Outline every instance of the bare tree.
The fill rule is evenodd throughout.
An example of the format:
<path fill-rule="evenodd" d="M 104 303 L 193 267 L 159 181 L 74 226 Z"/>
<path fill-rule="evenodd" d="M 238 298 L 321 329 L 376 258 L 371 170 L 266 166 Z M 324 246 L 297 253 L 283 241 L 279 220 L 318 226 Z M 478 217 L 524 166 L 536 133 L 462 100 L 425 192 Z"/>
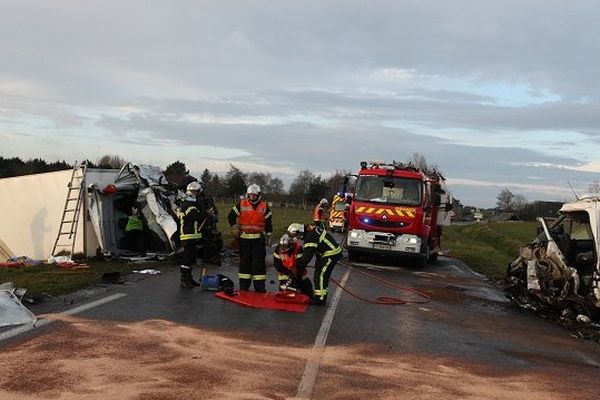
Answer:
<path fill-rule="evenodd" d="M 311 171 L 307 170 L 302 170 L 299 174 L 290 185 L 289 193 L 291 197 L 298 201 L 306 199 L 309 189 L 311 183 L 315 177 Z"/>
<path fill-rule="evenodd" d="M 503 211 L 510 211 L 513 203 L 513 200 L 515 196 L 508 188 L 505 188 L 501 190 L 501 191 L 497 196 L 497 208 Z"/>
<path fill-rule="evenodd" d="M 595 194 L 600 193 L 600 184 L 598 180 L 594 180 L 594 182 L 588 186 L 588 193 Z"/>
<path fill-rule="evenodd" d="M 118 155 L 110 155 L 106 154 L 108 155 L 104 155 L 98 159 L 97 164 L 99 168 L 114 169 L 119 169 L 123 167 L 123 166 L 127 164 L 127 160 L 122 157 Z"/>

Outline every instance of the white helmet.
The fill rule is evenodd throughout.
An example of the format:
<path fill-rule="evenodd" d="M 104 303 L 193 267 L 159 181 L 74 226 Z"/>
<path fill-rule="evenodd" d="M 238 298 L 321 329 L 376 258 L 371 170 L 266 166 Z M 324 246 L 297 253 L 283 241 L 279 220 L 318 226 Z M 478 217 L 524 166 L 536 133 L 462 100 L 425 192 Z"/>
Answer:
<path fill-rule="evenodd" d="M 202 187 L 200 183 L 196 181 L 193 181 L 187 185 L 186 192 L 189 195 L 196 195 L 197 193 L 202 191 Z"/>
<path fill-rule="evenodd" d="M 251 184 L 247 189 L 247 194 L 255 194 L 259 195 L 261 191 L 260 187 L 256 184 Z"/>
<path fill-rule="evenodd" d="M 302 237 L 303 237 L 304 233 L 304 225 L 299 223 L 291 223 L 287 229 L 288 234 L 291 238 Z"/>
<path fill-rule="evenodd" d="M 319 203 L 320 205 L 327 206 L 329 203 L 327 199 L 326 198 L 322 198 Z"/>

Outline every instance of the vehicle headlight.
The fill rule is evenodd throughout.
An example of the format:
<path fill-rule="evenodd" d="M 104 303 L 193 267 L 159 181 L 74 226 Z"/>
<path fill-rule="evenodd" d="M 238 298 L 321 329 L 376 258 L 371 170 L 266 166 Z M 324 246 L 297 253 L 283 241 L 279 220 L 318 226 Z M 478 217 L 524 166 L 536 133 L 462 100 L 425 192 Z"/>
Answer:
<path fill-rule="evenodd" d="M 357 231 L 351 231 L 350 233 L 350 237 L 353 238 L 359 238 L 361 237 L 361 233 Z"/>
<path fill-rule="evenodd" d="M 414 237 L 410 237 L 405 239 L 405 242 L 411 244 L 416 244 L 418 243 L 418 239 Z"/>

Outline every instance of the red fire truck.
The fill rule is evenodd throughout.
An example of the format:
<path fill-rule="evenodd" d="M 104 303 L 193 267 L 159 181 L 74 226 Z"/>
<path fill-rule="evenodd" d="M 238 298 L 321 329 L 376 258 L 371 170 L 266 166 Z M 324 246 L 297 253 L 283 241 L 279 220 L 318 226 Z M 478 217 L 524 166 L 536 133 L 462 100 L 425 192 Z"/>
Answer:
<path fill-rule="evenodd" d="M 355 181 L 352 199 L 348 212 L 347 248 L 350 260 L 354 260 L 360 254 L 373 254 L 403 256 L 410 256 L 417 259 L 420 266 L 425 266 L 427 262 L 435 260 L 438 254 L 443 225 L 449 225 L 452 210 L 451 197 L 445 190 L 445 181 L 442 175 L 435 171 L 422 171 L 410 164 L 362 161 L 358 175 L 353 175 Z"/>

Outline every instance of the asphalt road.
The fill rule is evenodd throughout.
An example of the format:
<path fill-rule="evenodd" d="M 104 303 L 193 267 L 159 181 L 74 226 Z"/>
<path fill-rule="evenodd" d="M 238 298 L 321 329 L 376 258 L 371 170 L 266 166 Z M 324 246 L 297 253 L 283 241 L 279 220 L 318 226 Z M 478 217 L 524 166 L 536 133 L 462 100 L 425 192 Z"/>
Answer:
<path fill-rule="evenodd" d="M 576 339 L 563 329 L 532 314 L 516 311 L 499 291 L 458 261 L 444 257 L 422 270 L 393 261 L 387 265 L 358 263 L 351 269 L 340 263 L 332 276 L 355 294 L 371 299 L 386 295 L 419 301 L 416 295 L 399 291 L 359 272 L 367 272 L 406 288 L 414 288 L 432 297 L 427 304 L 379 305 L 363 301 L 337 289 L 331 291 L 328 307 L 310 306 L 305 314 L 252 309 L 215 298 L 211 292 L 179 289 L 177 267 L 156 264 L 162 275 L 132 277 L 129 285 L 110 285 L 32 308 L 40 318 L 39 328 L 18 334 L 15 329 L 0 331 L 0 399 L 197 399 L 282 399 L 301 398 L 324 399 L 600 399 L 600 348 L 597 343 Z M 236 277 L 235 259 L 230 259 L 221 267 L 209 267 L 209 273 L 222 273 Z M 269 278 L 275 280 L 275 270 L 269 269 Z M 268 289 L 276 291 L 273 282 Z"/>

